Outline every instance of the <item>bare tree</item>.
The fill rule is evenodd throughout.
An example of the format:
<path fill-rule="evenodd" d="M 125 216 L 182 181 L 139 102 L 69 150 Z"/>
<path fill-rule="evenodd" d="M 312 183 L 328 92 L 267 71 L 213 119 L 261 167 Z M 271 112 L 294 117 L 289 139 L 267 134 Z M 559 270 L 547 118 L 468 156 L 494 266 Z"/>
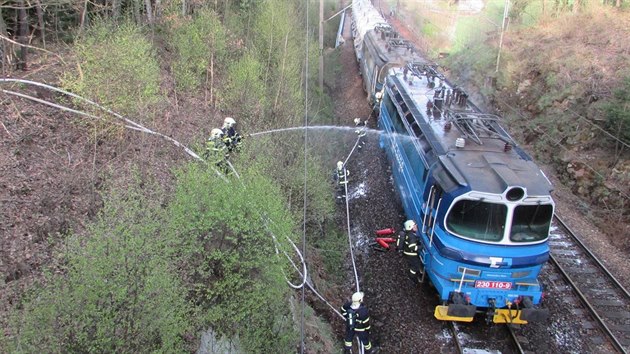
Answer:
<path fill-rule="evenodd" d="M 0 40 L 0 51 L 2 72 L 3 76 L 8 71 L 9 61 L 9 51 L 10 45 L 4 40 Z M 2 9 L 0 6 L 0 33 L 3 37 L 7 37 L 6 26 L 3 17 Z"/>
<path fill-rule="evenodd" d="M 112 0 L 112 16 L 115 21 L 118 21 L 119 16 L 120 18 L 121 6 L 121 0 Z"/>
<path fill-rule="evenodd" d="M 148 22 L 151 26 L 152 25 L 154 21 L 154 17 L 151 2 L 151 0 L 144 0 L 145 5 L 145 9 L 147 17 Z"/>
<path fill-rule="evenodd" d="M 28 20 L 27 13 L 25 5 L 24 0 L 18 0 L 18 23 L 19 27 L 18 32 L 18 42 L 25 45 L 28 44 Z M 27 70 L 27 58 L 28 48 L 24 46 L 21 46 L 20 51 L 18 62 L 18 69 Z"/>

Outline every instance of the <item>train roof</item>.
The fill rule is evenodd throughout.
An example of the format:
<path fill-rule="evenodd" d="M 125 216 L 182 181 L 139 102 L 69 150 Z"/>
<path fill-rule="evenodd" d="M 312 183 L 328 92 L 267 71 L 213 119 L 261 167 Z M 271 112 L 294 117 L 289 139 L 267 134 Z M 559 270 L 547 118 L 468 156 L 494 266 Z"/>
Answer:
<path fill-rule="evenodd" d="M 366 33 L 378 27 L 391 27 L 381 15 L 374 7 L 369 0 L 353 0 L 352 5 L 354 31 L 353 35 L 361 41 L 362 41 Z"/>
<path fill-rule="evenodd" d="M 399 66 L 403 66 L 411 62 L 418 63 L 428 63 L 425 59 L 421 58 L 417 53 L 415 48 L 412 43 L 402 38 L 394 31 L 390 28 L 382 28 L 378 27 L 368 32 L 363 41 L 363 45 L 367 47 L 371 56 L 377 60 L 376 64 L 380 67 L 385 66 L 386 62 L 388 67 Z"/>
<path fill-rule="evenodd" d="M 529 196 L 547 196 L 552 189 L 550 182 L 531 158 L 521 149 L 500 124 L 498 116 L 484 113 L 467 99 L 466 93 L 450 83 L 436 70 L 435 66 L 410 64 L 404 68 L 392 69 L 388 78 L 387 87 L 402 108 L 401 116 L 418 138 L 416 142 L 425 153 L 424 157 L 427 164 L 440 160 L 444 170 L 449 174 L 450 184 L 468 185 L 472 190 L 490 193 L 501 193 L 509 187 L 518 186 L 525 188 Z M 437 90 L 443 90 L 442 95 L 436 94 Z M 441 100 L 441 108 L 437 108 Z"/>

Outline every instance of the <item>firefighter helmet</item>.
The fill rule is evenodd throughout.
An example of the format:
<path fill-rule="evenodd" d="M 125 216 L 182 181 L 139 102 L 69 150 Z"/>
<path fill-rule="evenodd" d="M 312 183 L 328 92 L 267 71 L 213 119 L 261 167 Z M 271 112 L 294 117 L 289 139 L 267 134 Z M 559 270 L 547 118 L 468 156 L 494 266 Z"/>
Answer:
<path fill-rule="evenodd" d="M 364 293 L 362 292 L 355 292 L 352 296 L 352 302 L 355 303 L 360 303 L 363 301 Z"/>
<path fill-rule="evenodd" d="M 224 119 L 223 128 L 231 128 L 235 126 L 236 125 L 236 121 L 231 117 L 227 117 Z"/>
<path fill-rule="evenodd" d="M 344 165 L 342 161 L 338 161 L 337 164 L 337 168 L 338 170 L 342 170 L 343 169 L 343 165 Z"/>
<path fill-rule="evenodd" d="M 215 128 L 211 130 L 210 139 L 216 139 L 220 138 L 223 134 L 222 130 L 217 128 Z"/>
<path fill-rule="evenodd" d="M 406 231 L 410 231 L 416 226 L 416 222 L 413 220 L 408 220 L 404 222 L 404 228 Z"/>

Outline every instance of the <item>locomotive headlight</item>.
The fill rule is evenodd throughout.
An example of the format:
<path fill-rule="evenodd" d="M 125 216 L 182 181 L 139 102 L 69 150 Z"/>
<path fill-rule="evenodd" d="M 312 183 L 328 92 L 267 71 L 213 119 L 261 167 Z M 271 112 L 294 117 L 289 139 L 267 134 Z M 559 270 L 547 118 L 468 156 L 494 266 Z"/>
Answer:
<path fill-rule="evenodd" d="M 525 195 L 525 191 L 523 188 L 519 187 L 513 187 L 508 190 L 505 195 L 508 201 L 517 201 L 522 199 Z"/>

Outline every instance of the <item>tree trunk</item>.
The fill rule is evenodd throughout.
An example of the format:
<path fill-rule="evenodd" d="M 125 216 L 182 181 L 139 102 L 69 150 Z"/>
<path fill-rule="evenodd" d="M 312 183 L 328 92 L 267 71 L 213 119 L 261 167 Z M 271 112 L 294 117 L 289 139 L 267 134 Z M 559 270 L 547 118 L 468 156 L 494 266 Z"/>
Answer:
<path fill-rule="evenodd" d="M 161 5 L 161 0 L 156 0 L 155 2 L 154 15 L 156 21 L 160 21 L 158 20 L 160 19 L 162 10 Z"/>
<path fill-rule="evenodd" d="M 112 18 L 113 18 L 115 22 L 117 22 L 120 15 L 121 7 L 121 0 L 112 0 Z"/>
<path fill-rule="evenodd" d="M 213 105 L 214 105 L 213 87 L 214 79 L 214 52 L 212 52 L 210 60 L 210 104 Z"/>
<path fill-rule="evenodd" d="M 7 62 L 7 58 L 9 58 L 9 54 L 8 51 L 9 47 L 3 39 L 0 43 L 0 51 L 1 71 L 2 75 L 7 75 L 9 63 Z M 2 8 L 0 6 L 0 35 L 7 37 L 6 26 L 4 21 L 2 12 Z"/>
<path fill-rule="evenodd" d="M 283 57 L 282 66 L 280 74 L 280 78 L 278 82 L 278 89 L 274 102 L 273 112 L 278 112 L 276 111 L 279 99 L 283 87 L 284 87 L 283 83 L 287 56 L 288 34 L 288 32 L 285 37 L 285 41 Z"/>
<path fill-rule="evenodd" d="M 82 33 L 85 25 L 85 18 L 86 18 L 88 2 L 90 0 L 85 0 L 83 8 L 81 12 L 80 21 L 80 28 L 79 32 Z"/>
<path fill-rule="evenodd" d="M 19 8 L 18 13 L 19 33 L 18 38 L 18 42 L 24 45 L 28 43 L 28 29 L 27 14 L 25 5 L 24 0 L 19 0 L 18 3 Z M 24 46 L 21 46 L 20 51 L 18 62 L 18 69 L 26 71 L 27 69 L 27 53 L 28 49 Z"/>
<path fill-rule="evenodd" d="M 143 0 L 132 0 L 132 5 L 134 18 L 137 25 L 142 25 L 141 8 L 142 8 L 141 1 Z"/>
<path fill-rule="evenodd" d="M 145 8 L 148 22 L 152 27 L 154 19 L 153 12 L 151 4 L 151 0 L 144 0 L 145 4 Z"/>
<path fill-rule="evenodd" d="M 44 12 L 42 8 L 41 0 L 35 0 L 37 17 L 38 17 L 38 27 L 42 41 L 42 42 L 44 49 L 46 45 L 45 36 L 46 36 L 45 29 Z"/>

